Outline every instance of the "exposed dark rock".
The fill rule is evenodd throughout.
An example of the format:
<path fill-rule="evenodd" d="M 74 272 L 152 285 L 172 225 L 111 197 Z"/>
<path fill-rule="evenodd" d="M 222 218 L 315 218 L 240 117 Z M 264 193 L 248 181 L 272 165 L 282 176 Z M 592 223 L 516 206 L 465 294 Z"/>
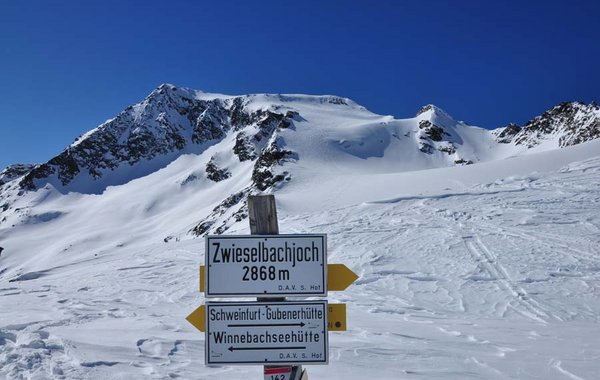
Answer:
<path fill-rule="evenodd" d="M 225 232 L 234 223 L 246 219 L 248 215 L 246 202 L 240 203 L 254 188 L 263 191 L 277 183 L 290 178 L 289 173 L 275 174 L 274 167 L 287 159 L 296 158 L 295 153 L 284 148 L 284 143 L 282 138 L 275 135 L 276 131 L 289 128 L 295 118 L 299 117 L 298 112 L 289 110 L 284 114 L 266 110 L 258 110 L 251 113 L 242 113 L 241 108 L 235 112 L 234 119 L 238 122 L 242 120 L 255 126 L 257 132 L 250 137 L 243 130 L 237 133 L 233 151 L 238 157 L 241 162 L 255 160 L 252 173 L 252 186 L 232 195 L 219 204 L 210 214 L 191 231 L 194 235 L 198 236 L 209 232 L 219 234 Z M 219 167 L 212 158 L 207 165 L 206 173 L 216 180 L 227 178 L 230 174 Z M 234 102 L 234 107 L 241 107 L 241 103 Z M 264 140 L 268 140 L 265 147 Z M 260 150 L 260 154 L 255 153 Z"/>
<path fill-rule="evenodd" d="M 247 191 L 240 191 L 240 192 L 233 194 L 228 197 L 219 205 L 213 209 L 213 212 L 217 213 L 221 215 L 228 209 L 234 205 L 238 204 L 244 197 L 246 195 Z"/>
<path fill-rule="evenodd" d="M 469 165 L 474 163 L 470 160 L 466 160 L 461 158 L 459 159 L 454 161 L 455 164 L 460 165 Z"/>
<path fill-rule="evenodd" d="M 241 201 L 245 199 L 251 191 L 250 187 L 229 196 L 213 209 L 211 213 L 194 227 L 190 232 L 196 236 L 201 236 L 208 233 L 212 229 L 214 233 L 219 234 L 225 232 L 234 221 L 238 222 L 247 217 L 247 206 L 244 201 L 242 205 L 239 205 Z M 230 218 L 223 220 L 219 226 L 215 228 L 213 228 L 219 218 L 223 216 L 227 211 L 236 206 L 240 208 L 232 214 Z"/>
<path fill-rule="evenodd" d="M 344 98 L 334 96 L 328 98 L 328 103 L 340 105 L 345 105 L 349 104 L 347 102 Z"/>
<path fill-rule="evenodd" d="M 204 234 L 211 228 L 214 223 L 214 221 L 204 221 L 195 226 L 191 231 L 194 235 L 198 236 L 202 236 Z"/>
<path fill-rule="evenodd" d="M 451 142 L 447 142 L 447 144 L 438 147 L 439 152 L 440 151 L 446 153 L 450 155 L 455 153 L 456 151 L 456 147 Z"/>
<path fill-rule="evenodd" d="M 215 102 L 211 102 L 207 106 L 197 118 L 194 125 L 192 137 L 192 142 L 196 144 L 200 144 L 207 141 L 222 139 L 225 135 L 225 130 L 229 128 L 225 125 L 225 114 L 222 108 L 218 107 Z M 196 113 L 189 113 L 192 118 Z"/>
<path fill-rule="evenodd" d="M 231 177 L 231 173 L 226 169 L 220 169 L 217 165 L 213 156 L 207 164 L 205 169 L 207 176 L 207 178 L 215 182 L 219 182 L 230 177 Z"/>
<path fill-rule="evenodd" d="M 572 134 L 568 134 L 560 137 L 559 142 L 559 146 L 562 147 L 576 145 L 588 141 L 595 139 L 600 138 L 600 120 L 596 120 L 579 129 L 576 133 Z"/>
<path fill-rule="evenodd" d="M 516 135 L 520 132 L 522 128 L 517 125 L 513 123 L 509 123 L 504 129 L 497 134 L 497 141 L 500 143 L 508 143 L 512 142 L 513 139 L 515 135 Z"/>
<path fill-rule="evenodd" d="M 244 101 L 241 97 L 238 97 L 233 100 L 233 104 L 231 108 L 230 117 L 230 122 L 233 127 L 234 125 L 234 130 L 238 130 L 247 125 L 251 123 L 251 120 L 249 115 L 244 109 L 245 106 Z"/>
<path fill-rule="evenodd" d="M 56 169 L 48 164 L 42 164 L 36 166 L 28 173 L 23 177 L 19 183 L 22 189 L 27 190 L 36 190 L 36 187 L 34 183 L 35 179 L 41 179 L 46 178 L 55 173 Z"/>
<path fill-rule="evenodd" d="M 15 165 L 10 165 L 0 172 L 0 186 L 6 183 L 14 180 L 25 175 L 31 171 L 36 165 L 30 164 L 13 164 Z"/>
<path fill-rule="evenodd" d="M 433 141 L 442 141 L 444 135 L 450 136 L 442 128 L 434 124 L 427 120 L 421 120 L 419 123 L 419 128 L 423 130 L 428 137 Z"/>
<path fill-rule="evenodd" d="M 79 167 L 76 160 L 71 153 L 70 148 L 61 153 L 57 156 L 48 161 L 48 164 L 52 165 L 58 168 L 58 177 L 63 185 L 67 184 L 80 172 Z"/>
<path fill-rule="evenodd" d="M 254 135 L 254 138 L 257 142 L 262 140 L 262 138 L 270 136 L 275 129 L 283 122 L 286 129 L 290 124 L 285 120 L 285 116 L 281 114 L 270 112 L 272 111 L 265 111 L 267 112 L 262 112 L 258 115 L 262 118 L 257 124 L 259 132 Z"/>
<path fill-rule="evenodd" d="M 422 141 L 420 141 L 419 144 L 419 150 L 424 153 L 428 154 L 432 154 L 434 150 L 434 147 L 431 145 Z"/>
<path fill-rule="evenodd" d="M 241 208 L 233 214 L 233 217 L 236 222 L 239 222 L 243 220 L 248 218 L 248 213 L 247 206 L 245 206 Z"/>
<path fill-rule="evenodd" d="M 249 140 L 244 132 L 239 132 L 236 137 L 236 141 L 234 146 L 233 151 L 238 157 L 241 162 L 255 159 L 256 157 L 253 144 Z"/>
<path fill-rule="evenodd" d="M 282 161 L 289 158 L 296 158 L 295 153 L 291 151 L 282 148 L 281 139 L 274 139 L 268 146 L 264 148 L 256 162 L 253 169 L 252 176 L 253 183 L 258 189 L 263 191 L 286 178 L 285 174 L 274 175 L 272 171 L 273 166 L 277 165 Z"/>

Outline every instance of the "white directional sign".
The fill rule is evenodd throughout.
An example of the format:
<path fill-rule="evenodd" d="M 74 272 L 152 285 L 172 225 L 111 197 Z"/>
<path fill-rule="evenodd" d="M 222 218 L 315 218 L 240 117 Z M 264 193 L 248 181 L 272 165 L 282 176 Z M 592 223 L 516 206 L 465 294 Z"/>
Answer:
<path fill-rule="evenodd" d="M 328 364 L 327 301 L 291 301 L 289 302 L 207 302 L 206 307 L 206 364 L 301 364 Z"/>
<path fill-rule="evenodd" d="M 327 296 L 326 234 L 315 234 L 313 235 L 278 235 L 206 236 L 206 278 L 205 293 L 206 297 L 239 297 L 250 296 L 254 297 L 277 296 Z"/>

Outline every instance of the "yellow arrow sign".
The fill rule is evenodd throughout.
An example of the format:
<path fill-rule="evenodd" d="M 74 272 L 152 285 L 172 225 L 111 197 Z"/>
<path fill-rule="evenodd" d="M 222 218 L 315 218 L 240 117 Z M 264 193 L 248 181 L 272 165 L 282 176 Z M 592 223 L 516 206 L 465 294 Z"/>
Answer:
<path fill-rule="evenodd" d="M 346 304 L 329 304 L 328 305 L 328 331 L 346 331 L 347 326 L 346 321 Z M 205 305 L 201 305 L 189 315 L 185 319 L 200 331 L 205 333 L 206 327 L 206 316 Z"/>
<path fill-rule="evenodd" d="M 346 289 L 350 285 L 357 279 L 358 279 L 358 275 L 351 270 L 344 264 L 328 264 L 328 291 L 341 291 Z M 201 265 L 199 271 L 199 288 L 200 292 L 204 292 L 205 280 L 205 266 Z"/>
<path fill-rule="evenodd" d="M 358 279 L 358 275 L 351 270 L 344 264 L 328 264 L 328 291 L 340 291 L 344 290 L 349 286 L 357 279 Z"/>
<path fill-rule="evenodd" d="M 201 305 L 201 306 L 194 310 L 191 314 L 186 317 L 186 320 L 195 327 L 202 332 L 204 332 L 206 328 L 205 321 L 206 312 L 205 309 L 205 305 Z"/>

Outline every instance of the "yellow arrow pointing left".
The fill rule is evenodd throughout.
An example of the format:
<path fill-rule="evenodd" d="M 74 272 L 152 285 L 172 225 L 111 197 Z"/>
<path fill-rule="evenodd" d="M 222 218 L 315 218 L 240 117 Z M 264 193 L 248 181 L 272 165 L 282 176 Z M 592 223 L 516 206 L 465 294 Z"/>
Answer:
<path fill-rule="evenodd" d="M 205 321 L 205 305 L 202 305 L 199 307 L 186 317 L 186 320 L 190 323 L 200 331 L 203 332 L 206 330 Z"/>

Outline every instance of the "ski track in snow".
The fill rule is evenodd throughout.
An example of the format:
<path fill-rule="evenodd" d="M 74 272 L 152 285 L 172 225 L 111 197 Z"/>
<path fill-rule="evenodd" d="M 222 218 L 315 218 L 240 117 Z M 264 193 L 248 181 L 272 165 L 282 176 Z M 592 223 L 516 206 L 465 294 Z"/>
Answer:
<path fill-rule="evenodd" d="M 312 214 L 291 214 L 280 208 L 280 230 L 287 233 L 320 232 L 329 234 L 329 263 L 345 263 L 361 276 L 347 291 L 330 293 L 329 302 L 347 302 L 349 331 L 330 334 L 330 365 L 308 367 L 311 378 L 386 379 L 597 379 L 600 348 L 600 159 L 584 161 L 547 177 L 500 182 L 452 195 L 410 197 L 338 206 Z M 0 376 L 9 379 L 68 379 L 261 378 L 261 367 L 236 366 L 204 367 L 204 336 L 188 324 L 184 317 L 204 301 L 197 289 L 199 264 L 202 260 L 203 243 L 202 239 L 178 242 L 116 246 L 101 250 L 90 246 L 90 251 L 70 264 L 25 270 L 17 277 L 0 274 Z M 248 233 L 245 224 L 240 224 L 231 233 Z"/>

